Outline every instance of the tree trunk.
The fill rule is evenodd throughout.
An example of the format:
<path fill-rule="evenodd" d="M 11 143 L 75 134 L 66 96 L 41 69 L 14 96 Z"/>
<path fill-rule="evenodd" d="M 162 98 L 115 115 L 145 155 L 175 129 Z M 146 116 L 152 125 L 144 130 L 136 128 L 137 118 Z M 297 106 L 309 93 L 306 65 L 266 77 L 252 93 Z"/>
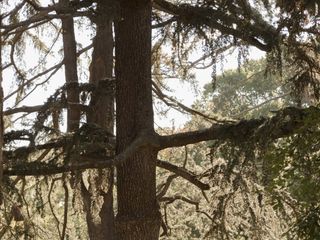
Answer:
<path fill-rule="evenodd" d="M 120 15 L 118 20 L 115 24 L 116 48 L 116 76 L 117 80 L 116 89 L 116 100 L 117 122 L 116 127 L 117 144 L 116 151 L 119 153 L 126 149 L 135 138 L 142 134 L 153 134 L 153 115 L 151 81 L 151 1 L 141 0 L 121 0 L 119 11 Z M 159 238 L 160 220 L 160 215 L 156 198 L 156 165 L 157 151 L 151 147 L 146 147 L 140 149 L 132 156 L 127 159 L 125 163 L 117 167 L 117 183 L 118 213 L 116 219 L 116 228 L 118 239 L 125 240 L 155 240 Z"/>
<path fill-rule="evenodd" d="M 111 81 L 113 68 L 113 47 L 112 20 L 108 13 L 109 1 L 103 0 L 98 1 L 96 23 L 97 29 L 96 36 L 94 40 L 94 48 L 92 56 L 92 61 L 90 67 L 90 83 L 96 84 L 96 89 L 92 96 L 90 104 L 91 110 L 87 116 L 87 122 L 96 124 L 105 129 L 110 133 L 114 133 L 114 92 Z M 89 189 L 82 188 L 85 205 L 86 214 L 89 236 L 91 240 L 102 240 L 106 239 L 111 240 L 116 240 L 114 225 L 113 198 L 113 168 L 93 170 L 87 171 L 89 178 Z M 98 215 L 94 215 L 94 209 L 98 209 Z M 94 197 L 94 201 L 90 200 Z"/>
<path fill-rule="evenodd" d="M 78 104 L 79 102 L 78 78 L 77 71 L 77 65 L 76 44 L 74 30 L 74 23 L 72 15 L 66 14 L 61 18 L 62 24 L 63 38 L 64 60 L 65 71 L 65 75 L 67 86 L 67 100 L 68 104 L 67 115 L 67 131 L 73 131 L 77 130 L 79 126 L 80 112 L 77 106 L 73 107 L 72 104 Z M 60 3 L 67 5 L 69 4 L 69 0 L 60 0 Z M 64 14 L 62 11 L 60 14 Z"/>
<path fill-rule="evenodd" d="M 4 143 L 3 139 L 4 129 L 3 108 L 3 91 L 2 84 L 3 80 L 2 75 L 2 36 L 0 31 L 0 205 L 2 205 L 3 201 L 3 192 L 2 194 L 3 188 L 3 163 L 4 165 L 3 156 L 3 147 Z M 2 23 L 2 19 L 0 16 L 0 26 Z"/>

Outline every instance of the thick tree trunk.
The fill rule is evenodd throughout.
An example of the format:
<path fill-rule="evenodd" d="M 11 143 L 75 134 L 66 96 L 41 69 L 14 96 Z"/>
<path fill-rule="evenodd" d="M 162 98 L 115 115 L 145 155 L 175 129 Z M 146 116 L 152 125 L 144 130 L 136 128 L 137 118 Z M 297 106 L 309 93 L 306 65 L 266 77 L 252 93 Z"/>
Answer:
<path fill-rule="evenodd" d="M 96 84 L 96 90 L 92 96 L 90 104 L 91 110 L 87 117 L 87 122 L 96 124 L 105 129 L 110 133 L 114 133 L 114 96 L 113 83 L 109 80 L 112 78 L 113 64 L 113 46 L 112 19 L 108 13 L 109 1 L 103 0 L 98 1 L 96 24 L 97 28 L 96 36 L 94 40 L 94 48 L 92 56 L 92 61 L 90 67 L 90 83 Z M 87 173 L 91 181 L 89 183 L 89 189 L 82 188 L 86 193 L 82 195 L 84 196 L 86 214 L 89 236 L 91 240 L 102 240 L 106 239 L 111 240 L 116 240 L 114 222 L 113 199 L 113 168 L 106 168 L 108 169 L 90 170 Z M 98 209 L 99 213 L 98 216 L 94 214 L 94 209 Z M 95 197 L 95 201 L 90 200 Z"/>
<path fill-rule="evenodd" d="M 78 78 L 77 71 L 77 65 L 76 44 L 74 30 L 74 24 L 73 17 L 69 14 L 65 14 L 61 19 L 62 23 L 63 41 L 64 57 L 65 75 L 67 86 L 67 100 L 68 104 L 67 115 L 67 131 L 73 131 L 77 130 L 79 126 L 80 112 L 78 108 L 71 105 L 80 103 L 79 102 Z M 60 0 L 60 3 L 67 5 L 69 4 L 69 0 Z M 63 12 L 59 14 L 64 14 Z"/>
<path fill-rule="evenodd" d="M 116 23 L 115 29 L 116 43 L 116 76 L 117 80 L 116 89 L 116 100 L 117 122 L 116 126 L 117 146 L 116 151 L 119 153 L 126 149 L 135 138 L 142 134 L 153 134 L 153 114 L 151 88 L 151 1 L 141 0 L 120 0 L 119 20 Z M 139 150 L 132 156 L 127 159 L 125 163 L 117 167 L 117 183 L 118 213 L 116 219 L 116 227 L 118 239 L 125 240 L 155 240 L 159 238 L 160 219 L 160 215 L 156 198 L 156 173 L 155 175 L 157 151 L 151 147 L 146 147 Z"/>
<path fill-rule="evenodd" d="M 3 163 L 4 165 L 3 158 L 3 144 L 4 146 L 3 137 L 4 132 L 3 105 L 3 91 L 2 84 L 3 80 L 2 75 L 2 36 L 0 31 L 0 205 L 2 205 L 3 199 L 3 195 L 2 191 L 3 191 L 2 187 L 3 179 Z M 0 26 L 2 22 L 2 19 L 0 16 Z"/>

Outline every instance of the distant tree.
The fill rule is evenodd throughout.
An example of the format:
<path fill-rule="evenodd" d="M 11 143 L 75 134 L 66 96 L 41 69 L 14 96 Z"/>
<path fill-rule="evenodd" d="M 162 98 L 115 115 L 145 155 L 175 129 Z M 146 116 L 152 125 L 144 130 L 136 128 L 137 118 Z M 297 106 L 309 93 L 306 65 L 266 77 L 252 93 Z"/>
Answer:
<path fill-rule="evenodd" d="M 291 91 L 291 83 L 286 81 L 290 75 L 283 69 L 283 76 L 268 72 L 267 59 L 263 58 L 259 60 L 250 60 L 242 65 L 240 69 L 228 70 L 221 75 L 217 76 L 214 86 L 210 83 L 206 84 L 201 99 L 194 103 L 194 107 L 209 114 L 209 113 L 213 113 L 217 116 L 231 119 L 254 118 L 258 118 L 262 116 L 271 116 L 272 112 L 288 106 L 296 106 L 297 102 Z M 264 78 L 264 82 L 260 80 Z"/>
<path fill-rule="evenodd" d="M 319 230 L 315 222 L 318 217 L 317 205 L 314 199 L 319 199 L 316 180 L 319 173 L 313 170 L 318 168 L 316 149 L 318 131 L 306 132 L 311 130 L 313 123 L 310 122 L 306 128 L 297 134 L 282 138 L 274 142 L 269 142 L 261 144 L 257 140 L 223 141 L 210 141 L 206 144 L 194 146 L 186 155 L 201 167 L 212 169 L 214 173 L 208 173 L 214 182 L 219 182 L 219 187 L 213 193 L 207 195 L 216 209 L 219 205 L 224 209 L 215 220 L 215 227 L 211 233 L 219 239 L 227 236 L 236 238 L 240 236 L 250 238 L 258 237 L 260 239 L 287 237 L 291 239 L 317 239 Z M 211 84 L 207 84 L 200 99 L 195 102 L 194 108 L 209 115 L 213 113 L 223 116 L 230 121 L 240 118 L 255 118 L 271 116 L 282 108 L 296 106 L 301 103 L 301 99 L 297 99 L 290 91 L 290 83 L 283 84 L 283 79 L 290 77 L 284 67 L 282 79 L 279 75 L 270 74 L 266 75 L 267 59 L 261 59 L 257 61 L 250 60 L 239 69 L 227 71 L 217 77 L 214 90 Z M 201 117 L 195 116 L 184 127 L 188 129 L 202 128 L 208 125 L 208 121 L 204 121 Z M 175 215 L 179 210 L 178 206 L 174 206 L 168 213 Z M 204 222 L 193 217 L 197 228 Z M 251 218 L 254 226 L 254 230 L 250 224 L 244 224 Z M 197 193 L 189 191 L 193 199 L 197 198 Z M 174 186 L 175 191 L 182 187 L 180 182 L 178 186 Z M 261 83 L 260 79 L 264 77 L 267 81 Z M 212 166 L 207 164 L 210 157 Z M 191 153 L 196 150 L 196 155 Z M 178 152 L 173 153 L 178 156 Z"/>

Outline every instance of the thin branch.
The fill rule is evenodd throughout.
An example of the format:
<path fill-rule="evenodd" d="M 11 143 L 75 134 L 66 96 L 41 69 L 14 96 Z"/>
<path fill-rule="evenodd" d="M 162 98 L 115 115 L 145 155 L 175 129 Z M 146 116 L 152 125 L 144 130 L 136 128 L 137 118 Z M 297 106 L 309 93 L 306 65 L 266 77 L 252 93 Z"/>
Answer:
<path fill-rule="evenodd" d="M 31 24 L 35 24 L 42 21 L 47 21 L 53 19 L 58 19 L 63 17 L 63 16 L 72 14 L 73 17 L 80 17 L 84 16 L 87 17 L 91 15 L 93 13 L 90 11 L 78 11 L 77 12 L 75 8 L 66 8 L 66 6 L 62 6 L 62 4 L 55 4 L 55 5 L 44 8 L 43 9 L 27 19 L 26 20 L 11 24 L 7 25 L 1 25 L 0 28 L 5 29 L 3 32 L 4 35 L 10 34 L 10 31 L 14 30 L 20 27 L 27 27 Z M 53 11 L 59 12 L 63 12 L 63 14 L 48 14 Z M 81 1 L 84 2 L 86 1 Z"/>
<path fill-rule="evenodd" d="M 17 6 L 10 11 L 6 13 L 2 14 L 1 13 L 1 18 L 3 19 L 9 17 L 7 16 L 12 16 L 17 14 L 19 10 L 23 8 L 23 7 L 27 1 L 25 0 L 21 2 L 22 3 L 17 4 Z"/>
<path fill-rule="evenodd" d="M 185 179 L 202 190 L 209 190 L 210 187 L 209 184 L 204 183 L 199 180 L 198 180 L 196 175 L 190 172 L 185 169 L 172 164 L 168 162 L 164 161 L 158 159 L 156 163 L 157 166 L 167 170 L 174 173 L 179 176 Z"/>
<path fill-rule="evenodd" d="M 178 111 L 183 113 L 185 112 L 189 113 L 193 115 L 198 115 L 204 118 L 204 120 L 206 120 L 212 123 L 212 121 L 219 122 L 221 122 L 221 120 L 219 120 L 213 117 L 206 115 L 205 114 L 193 109 L 186 106 L 175 99 L 163 93 L 159 87 L 153 81 L 153 90 L 156 94 L 167 106 L 172 107 Z M 180 111 L 183 110 L 184 112 Z"/>
<path fill-rule="evenodd" d="M 183 196 L 177 195 L 176 196 L 170 197 L 164 197 L 159 200 L 159 201 L 164 202 L 167 204 L 170 204 L 178 200 L 180 200 L 192 205 L 194 205 L 196 207 L 196 211 L 200 210 L 199 209 L 199 202 L 195 201 Z"/>
<path fill-rule="evenodd" d="M 157 195 L 157 199 L 159 199 L 163 197 L 164 197 L 168 190 L 173 180 L 179 176 L 175 174 L 172 174 L 174 175 L 170 175 L 167 179 L 166 181 L 162 186 L 161 184 L 161 188 L 160 186 L 161 190 Z"/>
<path fill-rule="evenodd" d="M 46 70 L 27 80 L 22 84 L 16 90 L 4 97 L 4 101 L 8 99 L 13 96 L 23 88 L 34 81 L 35 80 L 40 77 L 52 71 L 56 71 L 62 67 L 65 61 L 66 60 L 62 60 L 61 62 L 51 67 L 46 69 Z M 93 44 L 91 44 L 83 48 L 79 51 L 77 53 L 77 57 L 84 53 L 93 47 Z"/>
<path fill-rule="evenodd" d="M 160 28 L 170 24 L 175 21 L 176 21 L 176 17 L 171 17 L 171 18 L 165 21 L 158 23 L 157 23 L 153 25 L 152 24 L 152 29 Z"/>
<path fill-rule="evenodd" d="M 242 116 L 244 116 L 242 115 L 251 111 L 261 107 L 266 104 L 270 102 L 278 99 L 283 98 L 290 95 L 290 93 L 284 93 L 284 94 L 273 97 L 257 105 L 247 109 L 235 115 L 231 116 L 231 118 L 238 118 Z"/>
<path fill-rule="evenodd" d="M 62 179 L 60 178 L 56 178 L 52 180 L 49 190 L 48 195 L 48 201 L 51 212 L 55 220 L 56 224 L 56 225 L 60 239 L 61 239 L 61 233 L 59 225 L 60 225 L 60 222 L 54 211 L 54 210 L 51 200 L 51 195 L 54 185 L 57 180 Z"/>
<path fill-rule="evenodd" d="M 204 214 L 207 218 L 213 222 L 214 220 L 208 213 L 203 211 L 197 210 L 198 213 L 200 213 Z"/>

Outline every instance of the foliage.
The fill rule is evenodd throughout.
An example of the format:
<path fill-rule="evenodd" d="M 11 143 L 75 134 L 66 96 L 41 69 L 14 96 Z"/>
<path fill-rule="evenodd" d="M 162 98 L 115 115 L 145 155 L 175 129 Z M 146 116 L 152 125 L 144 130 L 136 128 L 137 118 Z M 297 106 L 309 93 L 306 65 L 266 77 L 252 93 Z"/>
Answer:
<path fill-rule="evenodd" d="M 318 202 L 320 196 L 318 192 L 319 186 L 319 127 L 317 119 L 318 113 L 317 108 L 311 107 L 307 110 L 310 114 L 303 122 L 304 127 L 292 136 L 280 138 L 276 141 L 269 140 L 270 136 L 264 134 L 258 142 L 256 137 L 244 140 L 239 137 L 237 142 L 223 141 L 212 141 L 209 146 L 212 164 L 210 181 L 216 189 L 211 196 L 212 209 L 220 209 L 220 211 L 214 210 L 213 224 L 209 234 L 218 239 L 238 239 L 239 235 L 246 239 L 264 239 L 285 237 L 289 239 L 319 239 L 319 220 Z M 277 110 L 287 105 L 297 104 L 296 98 L 289 94 L 290 88 L 282 83 L 285 76 L 289 76 L 284 69 L 282 78 L 278 75 L 265 75 L 266 63 L 265 58 L 258 61 L 250 61 L 239 70 L 230 70 L 217 77 L 216 87 L 213 91 L 211 83 L 205 86 L 201 100 L 197 100 L 194 105 L 203 111 L 216 113 L 229 119 L 242 116 L 246 118 L 270 116 Z M 202 123 L 197 116 L 187 125 L 201 127 Z M 274 124 L 279 124 L 280 118 Z M 267 80 L 261 82 L 261 78 Z M 274 98 L 272 94 L 279 96 Z"/>

